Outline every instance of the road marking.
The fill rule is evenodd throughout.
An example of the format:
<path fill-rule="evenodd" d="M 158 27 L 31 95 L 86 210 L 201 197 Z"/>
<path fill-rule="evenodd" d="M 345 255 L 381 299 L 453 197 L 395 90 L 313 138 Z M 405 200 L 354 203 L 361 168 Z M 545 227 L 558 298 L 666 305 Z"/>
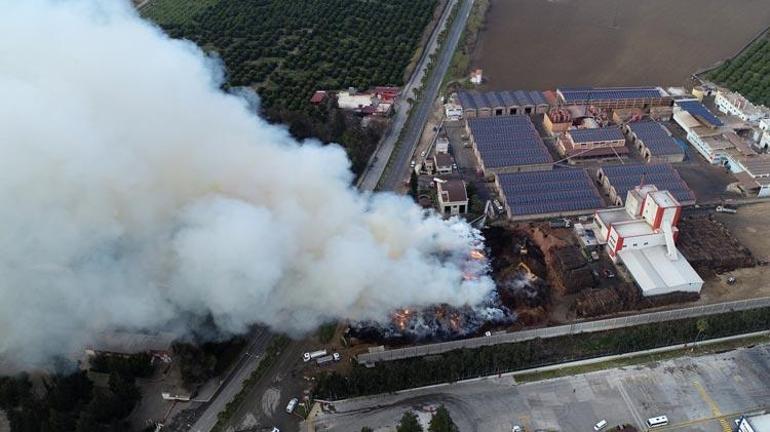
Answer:
<path fill-rule="evenodd" d="M 619 377 L 617 380 L 617 386 L 622 398 L 630 411 L 634 420 L 636 426 L 640 429 L 642 428 L 644 424 L 638 412 L 636 411 L 635 406 L 632 402 L 623 385 L 622 381 Z"/>
<path fill-rule="evenodd" d="M 720 408 L 707 392 L 700 382 L 694 381 L 693 383 L 696 388 L 705 402 L 710 406 L 711 411 L 713 415 L 719 422 L 724 432 L 732 432 L 732 428 L 728 422 L 722 414 Z"/>

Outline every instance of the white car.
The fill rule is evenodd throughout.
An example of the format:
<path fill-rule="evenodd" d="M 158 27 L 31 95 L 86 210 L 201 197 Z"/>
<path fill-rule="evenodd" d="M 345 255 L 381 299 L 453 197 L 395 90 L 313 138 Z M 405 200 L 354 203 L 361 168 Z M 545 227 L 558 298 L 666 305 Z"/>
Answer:
<path fill-rule="evenodd" d="M 272 432 L 280 432 L 279 428 L 275 427 L 273 427 L 271 431 Z"/>
<path fill-rule="evenodd" d="M 292 398 L 287 405 L 286 410 L 286 411 L 288 414 L 292 414 L 294 410 L 295 410 L 298 403 L 298 399 L 296 398 Z"/>
<path fill-rule="evenodd" d="M 523 432 L 523 430 L 521 426 L 515 425 L 512 428 L 512 432 Z"/>
<path fill-rule="evenodd" d="M 413 168 L 415 167 L 416 163 L 413 159 L 410 163 L 410 167 Z"/>
<path fill-rule="evenodd" d="M 595 430 L 593 431 L 599 431 L 605 428 L 607 425 L 608 424 L 606 420 L 602 419 L 597 423 L 595 425 L 593 429 Z"/>
<path fill-rule="evenodd" d="M 425 157 L 426 155 L 426 151 L 422 151 L 421 153 L 421 157 Z"/>

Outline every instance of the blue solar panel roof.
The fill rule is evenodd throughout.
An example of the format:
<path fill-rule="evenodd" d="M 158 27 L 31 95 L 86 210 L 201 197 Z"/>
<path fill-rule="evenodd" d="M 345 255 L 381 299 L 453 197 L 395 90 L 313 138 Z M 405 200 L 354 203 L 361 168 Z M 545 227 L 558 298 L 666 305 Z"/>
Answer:
<path fill-rule="evenodd" d="M 693 100 L 687 101 L 680 101 L 676 102 L 677 105 L 695 117 L 699 119 L 709 123 L 714 126 L 721 126 L 724 124 L 701 103 Z"/>
<path fill-rule="evenodd" d="M 660 190 L 669 190 L 675 198 L 681 202 L 688 202 L 695 201 L 695 195 L 673 166 L 669 164 L 627 164 L 621 165 L 606 166 L 601 169 L 607 177 L 611 186 L 614 187 L 619 196 L 624 200 L 628 191 L 634 187 L 642 183 L 655 185 Z"/>
<path fill-rule="evenodd" d="M 478 109 L 487 108 L 492 109 L 498 107 L 529 106 L 546 105 L 548 104 L 541 91 L 529 91 L 517 90 L 515 91 L 504 91 L 480 93 L 475 91 L 462 91 L 458 92 L 458 99 L 461 105 L 465 109 Z"/>
<path fill-rule="evenodd" d="M 575 143 L 581 143 L 601 141 L 625 140 L 624 136 L 619 127 L 606 127 L 604 128 L 582 129 L 577 129 L 569 130 L 568 132 Z"/>
<path fill-rule="evenodd" d="M 635 122 L 629 123 L 629 127 L 650 151 L 652 155 L 665 155 L 682 154 L 684 151 L 663 125 L 657 122 L 649 121 L 644 122 Z"/>
<path fill-rule="evenodd" d="M 601 198 L 588 173 L 582 169 L 555 169 L 557 170 L 502 174 L 498 175 L 498 181 L 513 215 L 533 215 L 571 211 L 592 210 L 605 207 Z"/>
<path fill-rule="evenodd" d="M 657 87 L 618 87 L 616 88 L 582 88 L 558 89 L 566 103 L 579 102 L 590 100 L 618 100 L 648 98 L 657 98 L 665 96 Z"/>
<path fill-rule="evenodd" d="M 474 118 L 468 118 L 468 124 L 476 147 L 480 154 L 485 166 L 489 168 L 532 164 L 551 163 L 553 160 L 529 117 L 522 115 L 515 116 L 505 116 Z"/>

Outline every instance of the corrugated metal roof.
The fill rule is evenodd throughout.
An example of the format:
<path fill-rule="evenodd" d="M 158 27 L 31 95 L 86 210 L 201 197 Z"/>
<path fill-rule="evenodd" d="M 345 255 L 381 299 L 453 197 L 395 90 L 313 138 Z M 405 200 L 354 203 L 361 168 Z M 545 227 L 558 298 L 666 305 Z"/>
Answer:
<path fill-rule="evenodd" d="M 551 163 L 553 160 L 529 117 L 522 115 L 476 118 L 468 118 L 468 124 L 476 146 L 483 160 L 486 167 L 491 168 L 532 164 Z"/>
<path fill-rule="evenodd" d="M 557 170 L 503 174 L 498 175 L 498 181 L 513 215 L 533 215 L 584 210 L 592 210 L 604 207 L 604 204 L 588 173 L 582 169 Z"/>
<path fill-rule="evenodd" d="M 666 246 L 661 245 L 639 249 L 624 249 L 619 252 L 619 256 L 641 289 L 644 296 L 657 295 L 680 291 L 698 292 L 703 285 L 703 281 L 684 257 L 678 252 L 679 259 L 671 260 L 667 254 Z"/>
<path fill-rule="evenodd" d="M 644 122 L 635 122 L 629 123 L 629 127 L 650 151 L 653 156 L 664 155 L 683 154 L 684 150 L 678 145 L 676 141 L 662 124 L 652 121 L 646 121 Z"/>
<path fill-rule="evenodd" d="M 619 127 L 612 126 L 614 127 L 595 128 L 589 129 L 574 129 L 567 131 L 570 135 L 575 143 L 583 143 L 601 141 L 606 141 L 625 140 L 624 136 Z"/>

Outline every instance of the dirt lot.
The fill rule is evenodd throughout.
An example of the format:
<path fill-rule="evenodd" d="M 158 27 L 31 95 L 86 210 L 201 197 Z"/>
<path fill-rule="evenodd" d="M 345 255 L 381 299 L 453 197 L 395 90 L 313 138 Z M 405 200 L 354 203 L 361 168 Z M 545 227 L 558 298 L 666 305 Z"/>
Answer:
<path fill-rule="evenodd" d="M 490 89 L 510 89 L 514 88 L 545 89 L 561 86 L 606 85 L 680 85 L 695 71 L 733 55 L 770 23 L 770 9 L 766 0 L 549 0 L 493 0 L 470 66 L 483 68 Z"/>

